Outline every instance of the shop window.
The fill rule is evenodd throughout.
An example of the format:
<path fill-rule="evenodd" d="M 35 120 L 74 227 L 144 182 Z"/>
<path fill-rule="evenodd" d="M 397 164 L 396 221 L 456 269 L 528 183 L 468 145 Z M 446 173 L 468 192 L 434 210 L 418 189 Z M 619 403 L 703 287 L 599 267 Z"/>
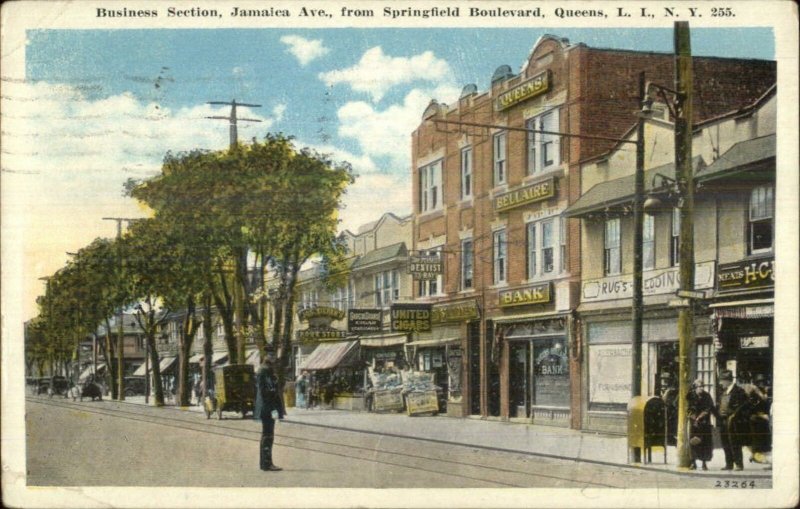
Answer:
<path fill-rule="evenodd" d="M 474 263 L 473 244 L 472 240 L 466 240 L 462 242 L 461 257 L 461 288 L 465 290 L 473 287 Z"/>
<path fill-rule="evenodd" d="M 748 225 L 749 235 L 749 250 L 750 254 L 756 254 L 771 251 L 773 247 L 774 189 L 772 185 L 755 187 L 751 192 L 749 211 L 749 221 Z"/>
<path fill-rule="evenodd" d="M 680 208 L 676 207 L 672 209 L 672 219 L 670 253 L 670 262 L 671 266 L 678 266 L 680 258 Z"/>
<path fill-rule="evenodd" d="M 461 198 L 464 199 L 472 197 L 472 177 L 473 155 L 471 146 L 461 150 Z"/>
<path fill-rule="evenodd" d="M 563 217 L 559 222 L 559 231 L 560 251 L 559 255 L 560 265 L 560 272 L 563 273 L 567 271 L 567 231 L 566 233 L 567 219 Z"/>
<path fill-rule="evenodd" d="M 494 284 L 504 283 L 507 279 L 507 247 L 506 232 L 504 229 L 493 232 L 493 257 L 494 279 Z"/>
<path fill-rule="evenodd" d="M 531 119 L 526 124 L 528 129 L 539 131 L 547 131 L 547 133 L 539 132 L 528 132 L 527 141 L 527 173 L 531 175 L 553 169 L 560 165 L 560 136 L 551 133 L 559 131 L 559 111 L 554 109 Z"/>
<path fill-rule="evenodd" d="M 715 388 L 715 368 L 715 351 L 711 342 L 697 342 L 695 347 L 696 351 L 696 366 L 697 378 L 702 380 L 704 390 L 713 396 L 715 393 L 714 386 Z"/>
<path fill-rule="evenodd" d="M 419 208 L 420 212 L 432 211 L 441 208 L 442 204 L 441 191 L 441 184 L 442 162 L 441 160 L 423 167 L 419 171 Z"/>
<path fill-rule="evenodd" d="M 642 243 L 643 267 L 644 270 L 650 270 L 655 268 L 655 246 L 654 223 L 654 216 L 649 214 L 644 214 L 643 227 L 643 245 Z"/>
<path fill-rule="evenodd" d="M 501 185 L 506 183 L 507 172 L 506 157 L 506 135 L 504 131 L 495 135 L 493 141 L 494 179 L 494 185 L 496 186 Z"/>
<path fill-rule="evenodd" d="M 604 256 L 604 271 L 605 275 L 616 275 L 621 273 L 620 227 L 620 218 L 612 218 L 605 221 Z"/>

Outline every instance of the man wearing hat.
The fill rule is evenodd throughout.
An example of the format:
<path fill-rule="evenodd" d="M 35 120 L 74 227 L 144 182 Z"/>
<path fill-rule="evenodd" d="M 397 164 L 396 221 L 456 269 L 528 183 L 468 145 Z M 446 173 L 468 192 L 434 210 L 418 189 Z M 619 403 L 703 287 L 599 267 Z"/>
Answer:
<path fill-rule="evenodd" d="M 717 425 L 719 429 L 725 458 L 726 466 L 721 470 L 743 470 L 743 465 L 742 447 L 740 438 L 735 431 L 731 418 L 735 412 L 748 402 L 747 396 L 744 390 L 733 382 L 733 373 L 729 370 L 724 370 L 719 376 L 719 383 L 722 389 L 717 406 Z"/>
<path fill-rule="evenodd" d="M 275 420 L 285 418 L 285 409 L 277 378 L 274 372 L 273 359 L 267 355 L 264 359 L 256 377 L 257 387 L 255 417 L 260 418 L 262 423 L 262 432 L 260 444 L 260 468 L 264 471 L 278 471 L 283 470 L 272 463 L 272 451 L 274 439 Z"/>

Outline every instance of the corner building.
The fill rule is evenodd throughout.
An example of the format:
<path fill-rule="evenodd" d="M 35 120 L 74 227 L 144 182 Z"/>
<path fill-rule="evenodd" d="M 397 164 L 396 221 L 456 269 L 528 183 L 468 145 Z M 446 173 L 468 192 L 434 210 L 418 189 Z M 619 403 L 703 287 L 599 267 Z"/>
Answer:
<path fill-rule="evenodd" d="M 416 254 L 437 254 L 444 262 L 443 274 L 432 281 L 414 281 L 415 300 L 433 304 L 433 330 L 414 339 L 422 346 L 445 345 L 448 365 L 460 365 L 459 391 L 448 391 L 448 415 L 492 417 L 581 429 L 583 407 L 581 324 L 574 313 L 579 303 L 581 275 L 580 219 L 563 218 L 562 213 L 582 195 L 580 162 L 609 150 L 615 141 L 562 136 L 553 133 L 621 138 L 635 126 L 638 103 L 638 74 L 644 70 L 647 80 L 669 85 L 673 84 L 674 55 L 593 48 L 546 34 L 536 42 L 527 61 L 516 75 L 507 64 L 496 68 L 488 91 L 478 93 L 476 85 L 466 85 L 458 101 L 450 106 L 431 101 L 411 139 L 412 153 L 414 224 L 412 251 Z M 775 62 L 695 57 L 695 121 L 711 118 L 730 110 L 730 104 L 748 104 L 764 93 L 775 78 Z M 531 133 L 526 128 L 549 133 Z"/>

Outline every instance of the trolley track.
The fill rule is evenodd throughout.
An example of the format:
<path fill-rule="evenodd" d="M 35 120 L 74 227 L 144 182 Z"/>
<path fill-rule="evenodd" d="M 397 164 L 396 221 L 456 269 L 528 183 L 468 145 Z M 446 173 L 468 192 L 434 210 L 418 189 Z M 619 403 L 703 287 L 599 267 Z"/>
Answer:
<path fill-rule="evenodd" d="M 461 444 L 448 444 L 461 452 L 472 453 L 480 458 L 478 462 L 467 461 L 458 458 L 459 454 L 434 455 L 434 449 L 422 446 L 408 447 L 408 442 L 425 442 L 413 437 L 392 436 L 390 441 L 374 433 L 364 433 L 354 430 L 326 429 L 326 434 L 336 434 L 336 440 L 318 435 L 310 436 L 301 432 L 310 425 L 286 420 L 276 430 L 276 445 L 297 450 L 319 453 L 411 469 L 507 487 L 535 487 L 537 478 L 563 483 L 563 487 L 590 487 L 613 488 L 620 486 L 592 480 L 590 474 L 576 480 L 575 466 L 577 462 L 561 460 L 564 465 L 572 465 L 569 469 L 571 475 L 556 475 L 554 462 L 542 464 L 530 463 L 521 455 L 517 458 L 493 457 L 482 450 L 479 457 L 475 447 Z M 207 434 L 256 442 L 260 441 L 260 429 L 246 429 L 247 420 L 215 421 L 206 420 L 202 414 L 193 412 L 180 412 L 173 409 L 161 409 L 114 401 L 116 408 L 106 408 L 92 402 L 75 402 L 67 400 L 39 398 L 27 396 L 27 402 L 67 409 Z M 130 405 L 132 409 L 118 408 L 122 404 Z M 164 415 L 164 410 L 173 411 Z"/>

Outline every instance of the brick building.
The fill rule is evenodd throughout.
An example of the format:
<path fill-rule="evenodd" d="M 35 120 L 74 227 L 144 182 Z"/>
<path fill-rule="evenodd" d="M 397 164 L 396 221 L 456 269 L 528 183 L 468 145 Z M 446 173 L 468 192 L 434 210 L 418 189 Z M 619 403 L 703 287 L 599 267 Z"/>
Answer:
<path fill-rule="evenodd" d="M 444 262 L 443 274 L 435 281 L 416 281 L 415 299 L 433 303 L 434 316 L 441 318 L 428 335 L 417 339 L 427 345 L 444 345 L 448 365 L 460 366 L 460 392 L 450 394 L 449 415 L 478 415 L 580 428 L 582 420 L 582 351 L 574 313 L 579 303 L 581 273 L 580 220 L 562 218 L 562 212 L 582 195 L 580 162 L 612 149 L 615 141 L 532 133 L 523 129 L 621 138 L 635 125 L 638 106 L 638 74 L 644 70 L 647 80 L 670 86 L 673 82 L 673 55 L 594 48 L 545 35 L 537 41 L 519 74 L 506 65 L 496 68 L 488 91 L 479 93 L 474 85 L 467 85 L 456 103 L 449 105 L 432 102 L 424 112 L 421 124 L 411 135 L 414 219 L 413 251 L 438 254 Z M 775 62 L 696 57 L 694 63 L 695 91 L 695 122 L 711 118 L 756 100 L 775 82 Z"/>

